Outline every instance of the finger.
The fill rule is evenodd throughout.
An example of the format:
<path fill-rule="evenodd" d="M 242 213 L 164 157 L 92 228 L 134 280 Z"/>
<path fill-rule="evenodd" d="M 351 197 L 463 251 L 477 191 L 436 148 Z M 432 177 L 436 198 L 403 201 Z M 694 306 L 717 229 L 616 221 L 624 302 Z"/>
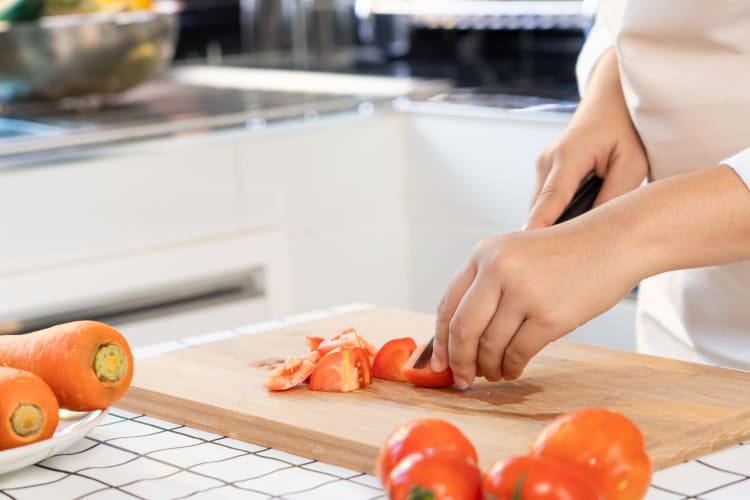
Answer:
<path fill-rule="evenodd" d="M 617 159 L 609 168 L 599 193 L 594 204 L 595 207 L 639 187 L 645 178 L 647 170 L 647 165 L 641 160 L 631 161 L 624 159 Z"/>
<path fill-rule="evenodd" d="M 455 385 L 461 389 L 468 387 L 476 376 L 477 355 L 479 338 L 496 312 L 500 295 L 500 287 L 487 273 L 480 270 L 476 277 L 459 304 L 449 326 L 448 351 L 448 360 L 453 373 Z"/>
<path fill-rule="evenodd" d="M 558 155 L 549 174 L 546 179 L 532 208 L 525 229 L 536 229 L 550 226 L 554 224 L 573 197 L 584 176 L 594 167 L 590 162 L 586 162 L 573 156 L 569 159 Z"/>
<path fill-rule="evenodd" d="M 544 184 L 548 176 L 552 166 L 551 156 L 545 152 L 540 155 L 537 161 L 535 182 L 532 193 L 529 210 L 533 207 Z"/>
<path fill-rule="evenodd" d="M 456 309 L 462 298 L 473 281 L 476 274 L 476 267 L 471 258 L 461 266 L 449 285 L 438 306 L 436 323 L 433 346 L 433 354 L 431 360 L 431 369 L 437 372 L 442 371 L 448 367 L 448 347 L 449 325 Z"/>
<path fill-rule="evenodd" d="M 482 374 L 489 382 L 503 379 L 502 365 L 503 361 L 503 353 L 524 320 L 524 314 L 517 309 L 509 296 L 502 295 L 498 309 L 480 338 L 478 355 L 477 372 Z"/>
<path fill-rule="evenodd" d="M 502 369 L 503 378 L 507 380 L 513 380 L 519 378 L 530 360 L 550 342 L 556 337 L 550 334 L 549 326 L 541 323 L 531 318 L 527 318 L 520 327 L 507 346 L 503 354 Z"/>

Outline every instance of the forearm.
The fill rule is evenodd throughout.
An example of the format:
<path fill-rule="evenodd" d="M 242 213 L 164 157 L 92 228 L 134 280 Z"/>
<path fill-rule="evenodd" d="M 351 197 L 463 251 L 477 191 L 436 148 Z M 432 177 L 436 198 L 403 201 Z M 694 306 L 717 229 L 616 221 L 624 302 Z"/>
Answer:
<path fill-rule="evenodd" d="M 616 51 L 610 47 L 601 57 L 594 68 L 584 94 L 574 116 L 574 121 L 578 118 L 590 115 L 599 116 L 605 109 L 615 106 L 622 109 L 626 107 L 621 83 Z"/>
<path fill-rule="evenodd" d="M 613 257 L 635 281 L 666 271 L 724 264 L 750 258 L 750 191 L 734 170 L 726 166 L 717 166 L 664 179 L 645 186 L 606 204 L 575 221 L 583 229 L 583 224 L 598 233 L 603 239 L 614 243 Z"/>

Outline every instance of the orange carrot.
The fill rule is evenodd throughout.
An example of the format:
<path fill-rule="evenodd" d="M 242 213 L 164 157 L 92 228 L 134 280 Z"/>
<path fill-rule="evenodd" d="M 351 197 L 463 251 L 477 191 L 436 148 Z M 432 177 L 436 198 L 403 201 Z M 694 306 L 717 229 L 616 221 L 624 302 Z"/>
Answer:
<path fill-rule="evenodd" d="M 12 448 L 49 438 L 54 434 L 58 423 L 58 403 L 53 392 L 41 378 L 29 372 L 12 368 L 0 367 L 0 450 Z"/>
<path fill-rule="evenodd" d="M 19 335 L 0 335 L 0 365 L 29 371 L 41 377 L 50 387 L 58 399 L 61 408 L 77 411 L 87 411 L 109 407 L 123 396 L 130 384 L 133 373 L 133 357 L 127 342 L 117 330 L 103 323 L 91 321 L 77 321 L 54 326 L 36 332 Z"/>

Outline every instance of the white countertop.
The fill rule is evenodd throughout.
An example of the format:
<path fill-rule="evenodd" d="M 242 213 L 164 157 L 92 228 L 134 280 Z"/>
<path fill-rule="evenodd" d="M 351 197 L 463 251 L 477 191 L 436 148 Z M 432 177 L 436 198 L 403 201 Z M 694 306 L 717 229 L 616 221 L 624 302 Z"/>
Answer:
<path fill-rule="evenodd" d="M 244 499 L 365 500 L 386 498 L 377 479 L 373 476 L 153 418 L 113 408 L 104 421 L 85 438 L 60 454 L 19 471 L 0 476 L 0 498 L 37 499 L 56 499 L 79 498 L 94 499 L 145 498 Z M 654 473 L 647 500 L 671 499 L 750 500 L 750 442 Z M 305 321 L 370 306 L 354 304 L 273 321 L 161 344 L 135 350 L 137 359 L 190 346 L 267 330 L 287 324 Z"/>

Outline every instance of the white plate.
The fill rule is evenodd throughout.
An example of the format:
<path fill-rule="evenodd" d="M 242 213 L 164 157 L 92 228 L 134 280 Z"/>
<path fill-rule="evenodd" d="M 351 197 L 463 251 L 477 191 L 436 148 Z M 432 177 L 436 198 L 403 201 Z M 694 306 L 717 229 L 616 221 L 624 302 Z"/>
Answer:
<path fill-rule="evenodd" d="M 0 474 L 6 473 L 17 470 L 41 461 L 55 454 L 59 453 L 83 437 L 103 420 L 108 409 L 89 412 L 72 412 L 61 410 L 59 424 L 53 437 L 45 440 L 0 452 Z"/>

